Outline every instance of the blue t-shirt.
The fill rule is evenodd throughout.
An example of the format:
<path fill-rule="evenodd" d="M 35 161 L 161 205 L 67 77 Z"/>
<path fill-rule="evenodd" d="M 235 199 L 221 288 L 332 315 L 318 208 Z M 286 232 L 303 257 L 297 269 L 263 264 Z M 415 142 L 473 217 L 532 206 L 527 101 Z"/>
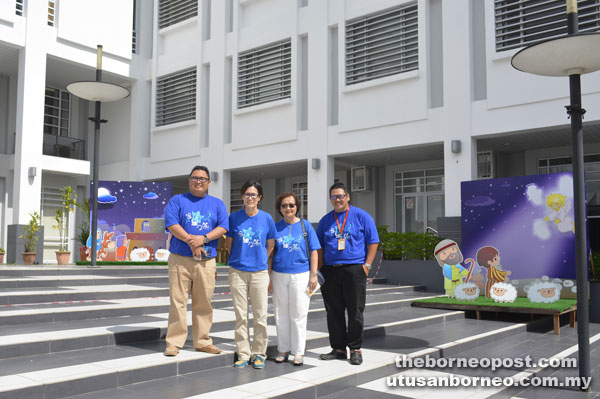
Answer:
<path fill-rule="evenodd" d="M 306 245 L 301 226 L 299 221 L 289 226 L 283 219 L 275 224 L 276 231 L 275 244 L 276 251 L 272 263 L 272 269 L 277 272 L 284 273 L 302 273 L 310 270 L 309 257 L 306 250 Z M 309 251 L 319 250 L 321 247 L 315 231 L 311 224 L 306 220 L 302 220 L 305 226 L 308 242 Z"/>
<path fill-rule="evenodd" d="M 241 271 L 254 272 L 268 269 L 268 260 L 266 244 L 267 240 L 275 238 L 275 225 L 271 215 L 261 210 L 255 215 L 250 217 L 242 210 L 232 213 L 229 218 L 229 223 L 230 229 L 226 236 L 233 238 L 233 242 L 229 259 L 229 265 Z"/>
<path fill-rule="evenodd" d="M 194 235 L 204 235 L 210 232 L 217 227 L 222 227 L 227 230 L 229 229 L 229 221 L 227 211 L 223 202 L 218 198 L 208 195 L 201 197 L 196 197 L 189 193 L 175 195 L 171 198 L 165 209 L 165 226 L 167 227 L 178 224 L 188 233 Z M 171 238 L 169 251 L 179 255 L 191 257 L 193 254 L 191 249 L 187 243 L 178 239 L 174 234 Z M 205 247 L 208 257 L 215 257 L 217 253 L 218 239 L 213 239 Z"/>
<path fill-rule="evenodd" d="M 362 264 L 365 262 L 367 245 L 378 243 L 379 239 L 376 227 L 373 219 L 366 211 L 351 205 L 345 226 L 343 229 L 343 234 L 340 234 L 338 226 L 335 220 L 334 210 L 327 214 L 320 220 L 317 229 L 317 235 L 323 249 L 324 265 L 345 264 Z M 343 226 L 346 211 L 337 215 L 340 227 Z M 338 250 L 338 239 L 345 238 L 345 250 Z"/>

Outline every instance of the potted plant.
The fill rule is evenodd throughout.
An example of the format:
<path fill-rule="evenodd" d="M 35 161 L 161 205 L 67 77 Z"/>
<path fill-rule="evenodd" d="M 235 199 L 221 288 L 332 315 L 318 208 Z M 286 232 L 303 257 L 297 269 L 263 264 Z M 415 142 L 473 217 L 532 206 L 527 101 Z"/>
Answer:
<path fill-rule="evenodd" d="M 4 248 L 0 247 L 0 263 L 1 265 L 4 261 L 5 252 Z"/>
<path fill-rule="evenodd" d="M 41 217 L 37 211 L 33 211 L 35 212 L 30 213 L 30 220 L 28 224 L 24 228 L 24 233 L 18 237 L 24 240 L 24 252 L 22 253 L 23 261 L 24 265 L 31 265 L 34 263 L 36 256 L 36 244 L 39 238 L 38 236 L 41 226 Z"/>
<path fill-rule="evenodd" d="M 57 210 L 54 218 L 57 223 L 54 228 L 58 229 L 60 242 L 59 250 L 55 252 L 58 264 L 63 266 L 69 262 L 70 252 L 68 249 L 68 239 L 67 226 L 69 214 L 73 211 L 76 204 L 76 194 L 69 185 L 60 190 L 61 194 L 61 207 Z"/>
<path fill-rule="evenodd" d="M 88 252 L 87 241 L 89 237 L 90 233 L 89 223 L 90 217 L 90 199 L 88 198 L 81 203 L 77 203 L 75 204 L 82 212 L 84 216 L 84 222 L 78 226 L 79 231 L 78 236 L 79 241 L 81 245 L 79 249 L 80 253 L 80 261 L 86 261 L 88 256 Z"/>

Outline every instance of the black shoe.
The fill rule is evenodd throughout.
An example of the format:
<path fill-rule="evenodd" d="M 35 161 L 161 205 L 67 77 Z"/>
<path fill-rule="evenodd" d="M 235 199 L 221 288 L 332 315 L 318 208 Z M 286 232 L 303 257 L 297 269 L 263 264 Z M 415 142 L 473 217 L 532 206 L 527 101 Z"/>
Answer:
<path fill-rule="evenodd" d="M 353 350 L 352 352 L 351 350 L 350 360 L 350 364 L 355 365 L 361 365 L 363 361 L 362 354 L 361 350 Z"/>
<path fill-rule="evenodd" d="M 322 360 L 328 360 L 341 359 L 345 360 L 347 359 L 347 355 L 345 351 L 340 350 L 336 349 L 334 349 L 330 352 L 325 354 L 322 354 L 318 357 Z"/>

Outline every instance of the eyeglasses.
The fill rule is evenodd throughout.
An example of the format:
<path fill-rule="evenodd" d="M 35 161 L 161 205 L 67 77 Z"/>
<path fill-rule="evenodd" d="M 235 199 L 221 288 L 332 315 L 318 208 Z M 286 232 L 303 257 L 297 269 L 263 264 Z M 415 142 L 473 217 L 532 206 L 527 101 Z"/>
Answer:
<path fill-rule="evenodd" d="M 203 177 L 192 176 L 188 179 L 193 182 L 199 182 L 204 183 L 210 180 L 210 179 Z"/>
<path fill-rule="evenodd" d="M 258 198 L 259 195 L 255 193 L 245 193 L 241 196 L 244 198 L 249 199 L 254 199 Z"/>
<path fill-rule="evenodd" d="M 333 201 L 340 199 L 338 200 L 342 200 L 348 195 L 346 194 L 341 194 L 337 195 L 331 195 L 330 198 Z"/>
<path fill-rule="evenodd" d="M 280 206 L 282 209 L 295 208 L 296 206 L 296 204 L 281 204 Z"/>

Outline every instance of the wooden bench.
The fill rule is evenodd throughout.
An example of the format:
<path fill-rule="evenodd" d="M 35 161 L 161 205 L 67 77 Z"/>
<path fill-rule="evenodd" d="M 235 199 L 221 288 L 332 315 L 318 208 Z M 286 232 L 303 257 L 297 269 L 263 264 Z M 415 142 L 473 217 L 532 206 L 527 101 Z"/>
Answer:
<path fill-rule="evenodd" d="M 515 313 L 529 313 L 532 317 L 536 314 L 547 315 L 552 315 L 553 319 L 555 334 L 560 335 L 560 316 L 566 313 L 570 313 L 570 327 L 574 329 L 575 325 L 577 305 L 574 305 L 569 308 L 561 311 L 546 309 L 515 307 L 507 307 L 463 304 L 449 304 L 422 302 L 413 302 L 412 307 L 419 307 L 443 309 L 456 310 L 475 311 L 477 320 L 481 320 L 481 311 Z"/>

